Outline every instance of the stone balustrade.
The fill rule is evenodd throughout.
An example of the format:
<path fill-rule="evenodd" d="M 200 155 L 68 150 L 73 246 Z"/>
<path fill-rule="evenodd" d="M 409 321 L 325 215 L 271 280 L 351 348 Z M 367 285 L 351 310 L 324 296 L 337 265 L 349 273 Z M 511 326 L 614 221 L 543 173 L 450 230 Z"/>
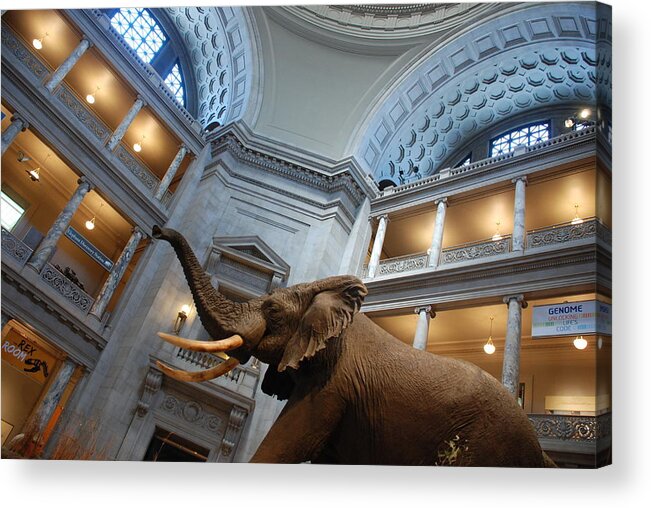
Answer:
<path fill-rule="evenodd" d="M 94 303 L 94 299 L 70 280 L 62 273 L 48 262 L 40 273 L 40 278 L 57 291 L 61 295 L 84 313 L 88 312 Z"/>
<path fill-rule="evenodd" d="M 551 245 L 560 244 L 580 239 L 597 237 L 597 228 L 599 228 L 603 239 L 608 243 L 610 238 L 610 231 L 595 217 L 583 220 L 581 224 L 573 224 L 569 222 L 558 224 L 544 228 L 527 232 L 526 244 L 528 249 L 533 249 Z"/>
<path fill-rule="evenodd" d="M 22 266 L 27 262 L 32 253 L 32 249 L 27 246 L 7 230 L 3 227 L 1 230 L 1 245 L 3 254 L 4 254 L 14 259 Z"/>
<path fill-rule="evenodd" d="M 442 250 L 440 264 L 442 265 L 472 260 L 494 256 L 510 252 L 511 248 L 511 240 L 510 236 L 506 236 L 499 240 L 489 240 L 465 244 L 460 246 L 450 247 Z"/>
<path fill-rule="evenodd" d="M 380 276 L 393 274 L 413 271 L 427 267 L 428 255 L 427 253 L 420 253 L 380 260 L 376 276 Z M 364 265 L 363 270 L 363 277 L 368 277 L 368 265 Z"/>
<path fill-rule="evenodd" d="M 611 436 L 612 422 L 612 417 L 611 413 L 606 413 L 599 416 L 554 415 L 548 414 L 529 414 L 527 415 L 535 430 L 539 439 L 548 440 L 570 441 L 581 442 L 594 442 Z"/>

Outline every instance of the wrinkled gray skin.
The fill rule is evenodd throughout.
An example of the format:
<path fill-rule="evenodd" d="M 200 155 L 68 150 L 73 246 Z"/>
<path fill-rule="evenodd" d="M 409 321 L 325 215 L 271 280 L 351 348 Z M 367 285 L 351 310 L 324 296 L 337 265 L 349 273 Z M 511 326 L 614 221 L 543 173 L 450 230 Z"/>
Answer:
<path fill-rule="evenodd" d="M 168 241 L 176 251 L 191 289 L 201 322 L 213 339 L 222 339 L 234 334 L 242 335 L 245 344 L 228 354 L 245 363 L 252 355 L 270 365 L 261 387 L 263 391 L 288 402 L 254 456 L 251 462 L 274 463 L 296 463 L 300 462 L 354 464 L 555 467 L 541 449 L 532 426 L 512 396 L 491 376 L 472 364 L 416 350 L 390 335 L 358 311 L 367 290 L 360 280 L 351 276 L 339 276 L 277 290 L 245 303 L 231 302 L 215 291 L 184 238 L 174 230 L 154 227 L 153 237 Z"/>

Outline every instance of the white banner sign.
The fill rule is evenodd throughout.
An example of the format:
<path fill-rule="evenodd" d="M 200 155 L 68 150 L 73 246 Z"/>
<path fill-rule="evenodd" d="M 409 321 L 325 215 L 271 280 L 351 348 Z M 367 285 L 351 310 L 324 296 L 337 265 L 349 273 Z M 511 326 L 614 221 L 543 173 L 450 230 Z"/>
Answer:
<path fill-rule="evenodd" d="M 532 337 L 570 336 L 595 334 L 612 335 L 612 310 L 610 304 L 592 300 L 580 302 L 571 302 L 533 307 L 532 326 Z"/>

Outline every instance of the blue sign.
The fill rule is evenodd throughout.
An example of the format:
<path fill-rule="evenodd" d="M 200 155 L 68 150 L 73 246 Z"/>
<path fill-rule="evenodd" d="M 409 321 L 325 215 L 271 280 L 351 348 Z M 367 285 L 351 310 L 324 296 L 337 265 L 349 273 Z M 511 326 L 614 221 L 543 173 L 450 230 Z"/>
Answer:
<path fill-rule="evenodd" d="M 106 270 L 110 272 L 113 266 L 113 262 L 79 233 L 73 228 L 70 225 L 65 232 L 65 236 L 78 246 L 83 251 Z"/>

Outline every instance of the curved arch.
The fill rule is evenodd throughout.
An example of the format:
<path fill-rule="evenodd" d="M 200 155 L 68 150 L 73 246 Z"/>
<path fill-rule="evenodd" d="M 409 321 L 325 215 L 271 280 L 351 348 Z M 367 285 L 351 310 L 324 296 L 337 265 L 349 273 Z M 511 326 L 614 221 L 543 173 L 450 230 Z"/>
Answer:
<path fill-rule="evenodd" d="M 610 104 L 610 56 L 606 51 L 598 54 L 596 41 L 600 38 L 610 44 L 610 26 L 598 17 L 594 5 L 573 4 L 560 15 L 553 4 L 521 7 L 487 21 L 431 52 L 379 101 L 381 105 L 366 122 L 366 128 L 357 138 L 353 152 L 361 163 L 378 181 L 388 176 L 389 163 L 394 163 L 397 172 L 402 170 L 406 181 L 416 176 L 409 169 L 417 164 L 423 177 L 436 172 L 443 162 L 472 138 L 494 123 L 515 115 L 544 106 L 580 103 L 596 105 L 597 93 L 606 105 Z"/>
<path fill-rule="evenodd" d="M 195 81 L 198 106 L 197 117 L 201 124 L 207 126 L 217 122 L 221 125 L 234 121 L 242 116 L 248 104 L 251 87 L 252 63 L 254 51 L 251 46 L 250 27 L 247 8 L 228 7 L 219 8 L 213 7 L 186 7 L 166 8 L 167 13 L 181 35 L 189 53 Z"/>

